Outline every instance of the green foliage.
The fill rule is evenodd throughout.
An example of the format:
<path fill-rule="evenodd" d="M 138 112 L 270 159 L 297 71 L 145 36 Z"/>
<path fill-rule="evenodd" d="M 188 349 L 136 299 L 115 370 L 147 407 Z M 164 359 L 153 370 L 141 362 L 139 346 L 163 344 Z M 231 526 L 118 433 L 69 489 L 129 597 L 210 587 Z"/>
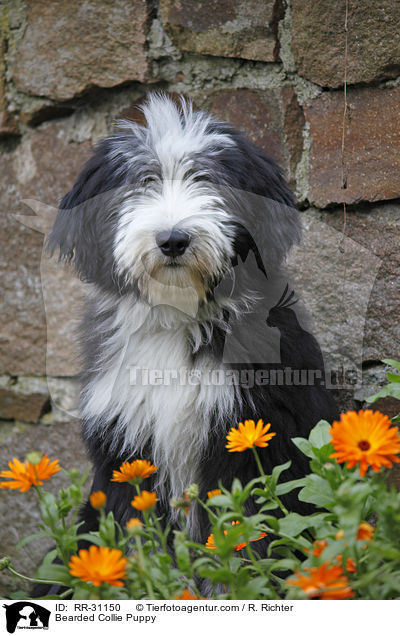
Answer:
<path fill-rule="evenodd" d="M 51 537 L 57 547 L 46 555 L 36 574 L 36 579 L 58 583 L 67 589 L 53 598 L 69 595 L 76 599 L 169 599 L 180 596 L 185 589 L 198 598 L 202 596 L 200 582 L 203 578 L 209 581 L 214 599 L 260 599 L 307 598 L 303 591 L 288 582 L 297 570 L 306 575 L 309 568 L 318 567 L 325 563 L 340 564 L 356 599 L 392 599 L 400 597 L 400 493 L 387 484 L 388 469 L 361 477 L 357 468 L 350 470 L 334 461 L 331 456 L 334 450 L 331 444 L 330 425 L 322 420 L 313 429 L 307 439 L 297 437 L 292 441 L 309 460 L 311 472 L 302 479 L 285 481 L 285 472 L 290 466 L 290 462 L 275 467 L 270 475 L 263 474 L 244 485 L 236 478 L 229 490 L 218 484 L 221 493 L 203 502 L 192 488 L 181 506 L 174 503 L 175 513 L 180 515 L 182 529 L 172 531 L 151 510 L 143 512 L 143 525 L 128 529 L 119 527 L 112 514 L 100 510 L 100 523 L 98 532 L 80 533 L 77 519 L 85 479 L 74 472 L 69 473 L 71 484 L 56 497 L 48 493 L 41 487 L 36 487 L 42 523 L 39 531 L 20 542 L 21 546 L 42 536 Z M 72 576 L 68 565 L 72 555 L 77 553 L 79 539 L 97 546 L 107 546 L 127 555 L 128 563 L 123 587 L 115 587 L 105 581 L 99 587 Z M 186 530 L 187 506 L 204 508 L 209 515 L 212 536 L 206 546 L 192 541 Z M 315 513 L 304 515 L 287 511 L 280 497 L 295 491 L 300 501 L 315 505 Z M 368 539 L 358 538 L 359 525 L 366 522 L 374 524 L 373 536 Z M 260 509 L 257 514 L 245 517 L 246 501 L 255 499 Z M 4 567 L 15 573 L 9 561 L 3 559 Z M 324 550 L 317 551 L 315 541 L 323 542 Z M 350 560 L 354 567 L 348 572 L 345 565 Z"/>
<path fill-rule="evenodd" d="M 378 399 L 388 397 L 393 397 L 400 400 L 400 373 L 387 372 L 387 378 L 390 382 L 382 388 L 379 392 L 367 398 L 366 401 L 369 403 L 375 403 Z M 400 372 L 400 362 L 392 359 L 383 359 L 382 362 L 387 365 L 393 368 Z M 398 414 L 393 420 L 394 423 L 398 423 L 400 420 L 400 414 Z"/>

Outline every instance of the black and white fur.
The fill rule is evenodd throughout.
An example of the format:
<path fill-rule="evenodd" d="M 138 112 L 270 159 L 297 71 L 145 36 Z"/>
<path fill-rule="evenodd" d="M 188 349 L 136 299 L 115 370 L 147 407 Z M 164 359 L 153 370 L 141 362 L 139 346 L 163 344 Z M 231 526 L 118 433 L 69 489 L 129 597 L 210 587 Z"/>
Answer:
<path fill-rule="evenodd" d="M 173 525 L 177 522 L 168 504 L 172 496 L 179 497 L 192 482 L 198 483 L 201 497 L 221 483 L 229 487 L 236 476 L 244 483 L 258 474 L 251 452 L 229 453 L 225 448 L 227 432 L 240 421 L 263 418 L 277 434 L 268 447 L 259 451 L 266 471 L 291 458 L 288 480 L 305 473 L 306 463 L 291 441 L 292 436 L 303 436 L 320 418 L 331 419 L 337 414 L 330 396 L 318 382 L 311 386 L 253 386 L 205 382 L 203 378 L 209 370 L 240 370 L 287 366 L 290 360 L 279 361 L 279 325 L 268 326 L 267 318 L 288 282 L 281 265 L 293 243 L 300 241 L 300 221 L 290 192 L 275 162 L 228 124 L 218 122 L 204 112 L 193 112 L 190 104 L 182 100 L 180 107 L 164 95 L 151 95 L 143 109 L 148 127 L 121 120 L 114 134 L 100 142 L 69 193 L 63 199 L 49 241 L 49 250 L 74 263 L 78 274 L 91 288 L 82 327 L 83 361 L 81 404 L 83 435 L 95 468 L 93 488 L 107 493 L 107 505 L 122 526 L 136 513 L 130 504 L 135 492 L 129 485 L 110 482 L 112 472 L 124 461 L 142 457 L 158 465 L 158 472 L 141 486 L 158 492 L 158 512 Z M 166 382 L 150 386 L 140 381 L 132 382 L 132 369 L 196 371 L 199 382 Z M 298 341 L 295 332 L 285 351 L 293 351 L 293 367 L 307 369 L 320 367 L 320 350 L 312 346 L 313 339 Z M 210 529 L 203 511 L 194 508 L 188 518 L 188 529 L 194 540 L 205 541 Z M 174 232 L 183 233 L 190 242 L 179 256 L 166 255 L 160 247 L 159 235 L 167 237 Z M 86 531 L 97 528 L 97 516 L 88 503 L 82 512 Z M 294 510 L 299 504 L 289 496 L 286 502 Z M 249 502 L 247 513 L 255 511 L 255 502 Z"/>

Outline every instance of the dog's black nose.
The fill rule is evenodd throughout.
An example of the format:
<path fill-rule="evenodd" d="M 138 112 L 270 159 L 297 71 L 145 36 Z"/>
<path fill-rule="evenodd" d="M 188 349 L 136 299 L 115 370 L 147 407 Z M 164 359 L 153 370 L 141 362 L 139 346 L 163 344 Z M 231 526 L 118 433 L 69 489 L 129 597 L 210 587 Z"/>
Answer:
<path fill-rule="evenodd" d="M 186 232 L 176 230 L 161 232 L 156 236 L 156 241 L 158 246 L 164 255 L 172 257 L 180 256 L 184 253 L 190 242 L 190 236 Z"/>

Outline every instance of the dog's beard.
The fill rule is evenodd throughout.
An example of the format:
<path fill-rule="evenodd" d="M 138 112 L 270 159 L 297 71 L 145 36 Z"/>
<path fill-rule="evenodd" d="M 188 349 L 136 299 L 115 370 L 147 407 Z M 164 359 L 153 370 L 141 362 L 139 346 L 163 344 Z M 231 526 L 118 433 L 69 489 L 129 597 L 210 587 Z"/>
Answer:
<path fill-rule="evenodd" d="M 179 266 L 173 267 L 168 266 L 161 266 L 149 272 L 145 270 L 138 280 L 138 288 L 141 294 L 142 298 L 146 300 L 150 306 L 164 305 L 175 308 L 188 315 L 194 317 L 197 315 L 200 302 L 205 300 L 206 296 L 204 284 L 199 273 L 190 269 L 186 266 Z"/>
<path fill-rule="evenodd" d="M 152 307 L 162 305 L 174 308 L 194 318 L 198 313 L 199 305 L 207 301 L 207 294 L 210 290 L 214 276 L 208 269 L 206 264 L 201 258 L 192 256 L 185 261 L 181 259 L 177 261 L 172 259 L 167 262 L 160 262 L 150 253 L 142 257 L 140 267 L 140 273 L 136 271 L 137 286 L 142 298 Z"/>

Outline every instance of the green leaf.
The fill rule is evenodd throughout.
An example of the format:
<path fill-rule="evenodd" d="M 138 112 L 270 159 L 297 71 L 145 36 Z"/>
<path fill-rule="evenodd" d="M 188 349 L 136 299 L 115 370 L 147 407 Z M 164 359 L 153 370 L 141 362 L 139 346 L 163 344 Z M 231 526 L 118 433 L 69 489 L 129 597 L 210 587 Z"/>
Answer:
<path fill-rule="evenodd" d="M 232 507 L 232 500 L 227 496 L 222 494 L 220 495 L 216 495 L 207 500 L 207 504 L 210 506 L 223 507 L 227 508 L 228 507 Z"/>
<path fill-rule="evenodd" d="M 319 449 L 331 442 L 331 436 L 330 434 L 331 426 L 326 420 L 320 420 L 317 424 L 312 430 L 309 436 L 309 441 L 312 446 Z"/>
<path fill-rule="evenodd" d="M 260 512 L 263 512 L 269 510 L 275 510 L 279 507 L 277 503 L 273 501 L 272 502 L 268 502 L 265 504 L 260 508 Z M 261 504 L 262 502 L 262 500 L 258 499 L 257 502 L 257 504 Z"/>
<path fill-rule="evenodd" d="M 201 577 L 210 579 L 211 582 L 216 583 L 229 584 L 232 580 L 234 575 L 232 573 L 227 567 L 219 567 L 218 569 L 214 569 L 209 567 L 199 567 L 198 572 Z"/>
<path fill-rule="evenodd" d="M 335 499 L 334 494 L 328 482 L 318 475 L 310 474 L 305 479 L 305 485 L 298 495 L 300 501 L 311 503 L 323 507 L 330 506 Z"/>
<path fill-rule="evenodd" d="M 303 516 L 297 513 L 290 513 L 279 520 L 279 533 L 295 537 L 305 530 L 306 528 L 317 527 L 321 522 L 325 521 L 326 515 L 323 513 L 315 515 Z"/>
<path fill-rule="evenodd" d="M 289 469 L 292 463 L 290 460 L 289 461 L 283 464 L 274 467 L 272 471 L 271 478 L 272 485 L 275 486 L 279 480 L 280 475 L 285 471 Z"/>
<path fill-rule="evenodd" d="M 304 438 L 298 437 L 294 437 L 296 438 L 292 438 L 292 441 L 299 450 L 305 455 L 311 458 L 314 458 L 314 454 L 312 448 L 312 446 L 308 440 Z"/>
<path fill-rule="evenodd" d="M 66 566 L 57 564 L 52 564 L 42 563 L 39 567 L 36 574 L 36 578 L 54 581 L 64 585 L 69 586 L 71 582 L 71 577 Z"/>
<path fill-rule="evenodd" d="M 393 359 L 383 359 L 382 362 L 387 365 L 395 368 L 400 371 L 400 362 Z"/>
<path fill-rule="evenodd" d="M 231 489 L 232 494 L 235 494 L 235 491 L 242 492 L 243 488 L 241 483 L 239 479 L 238 478 L 234 478 Z"/>
<path fill-rule="evenodd" d="M 366 398 L 367 403 L 372 403 L 376 401 L 381 398 L 388 397 L 393 397 L 400 400 L 400 385 L 397 383 L 391 383 L 382 388 L 379 392 L 373 395 Z"/>
<path fill-rule="evenodd" d="M 275 560 L 274 558 L 272 566 L 269 571 L 280 571 L 293 570 L 297 568 L 299 564 L 298 560 L 286 558 L 287 559 L 279 559 Z"/>
<path fill-rule="evenodd" d="M 295 489 L 304 486 L 304 478 L 300 478 L 302 479 L 291 480 L 277 485 L 276 490 L 276 495 L 280 496 L 289 492 L 290 492 Z"/>
<path fill-rule="evenodd" d="M 200 573 L 200 569 L 210 567 L 215 569 L 219 566 L 219 562 L 215 558 L 214 552 L 207 549 L 209 555 L 200 557 L 196 559 L 193 563 L 193 570 Z M 205 546 L 200 546 L 203 547 Z"/>
<path fill-rule="evenodd" d="M 17 545 L 17 549 L 21 549 L 22 548 L 27 544 L 34 540 L 42 538 L 45 536 L 52 536 L 52 533 L 44 530 L 41 532 L 29 535 L 20 540 Z"/>
<path fill-rule="evenodd" d="M 84 533 L 77 536 L 77 540 L 82 540 L 89 541 L 93 544 L 99 546 L 106 546 L 107 542 L 96 533 L 97 534 L 85 533 Z"/>
<path fill-rule="evenodd" d="M 397 374 L 389 372 L 387 373 L 387 377 L 390 382 L 399 383 L 400 383 L 400 374 Z"/>
<path fill-rule="evenodd" d="M 50 493 L 46 492 L 42 492 L 40 503 L 41 516 L 43 520 L 48 526 L 53 527 L 57 524 L 59 520 L 58 513 L 58 507 L 56 498 Z"/>
<path fill-rule="evenodd" d="M 46 553 L 41 564 L 41 566 L 46 565 L 51 565 L 56 557 L 57 557 L 57 549 L 53 549 Z"/>
<path fill-rule="evenodd" d="M 314 453 L 316 458 L 319 460 L 319 464 L 325 464 L 327 461 L 332 463 L 331 456 L 334 451 L 332 444 L 328 443 L 319 448 L 313 448 Z M 312 461 L 310 464 L 311 469 L 314 470 L 313 463 Z"/>
<path fill-rule="evenodd" d="M 241 581 L 240 590 L 240 599 L 246 599 L 250 600 L 255 599 L 260 599 L 271 598 L 271 590 L 267 586 L 267 581 L 265 577 L 259 576 L 247 581 L 244 585 Z"/>
<path fill-rule="evenodd" d="M 188 546 L 183 543 L 179 542 L 179 543 L 175 542 L 175 554 L 177 562 L 178 567 L 184 572 L 188 572 L 190 569 L 191 560 L 190 559 L 190 554 Z"/>

